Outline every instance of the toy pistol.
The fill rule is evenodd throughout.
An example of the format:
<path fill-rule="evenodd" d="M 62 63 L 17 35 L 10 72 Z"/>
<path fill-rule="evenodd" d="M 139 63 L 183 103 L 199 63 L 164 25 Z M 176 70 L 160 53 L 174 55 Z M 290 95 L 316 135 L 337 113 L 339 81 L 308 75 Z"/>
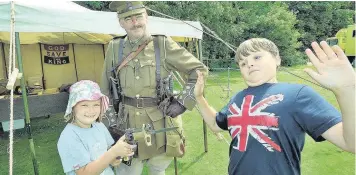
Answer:
<path fill-rule="evenodd" d="M 137 147 L 137 141 L 142 139 L 142 137 L 148 147 L 152 145 L 151 140 L 151 135 L 163 132 L 165 132 L 178 129 L 178 127 L 163 128 L 158 130 L 154 130 L 150 124 L 143 124 L 142 128 L 129 128 L 125 130 L 125 142 L 126 142 L 131 145 L 136 145 L 136 149 Z M 122 160 L 123 163 L 129 166 L 131 166 L 131 161 L 133 157 L 134 156 L 130 156 L 128 157 L 123 157 Z M 118 158 L 119 159 L 122 157 Z"/>

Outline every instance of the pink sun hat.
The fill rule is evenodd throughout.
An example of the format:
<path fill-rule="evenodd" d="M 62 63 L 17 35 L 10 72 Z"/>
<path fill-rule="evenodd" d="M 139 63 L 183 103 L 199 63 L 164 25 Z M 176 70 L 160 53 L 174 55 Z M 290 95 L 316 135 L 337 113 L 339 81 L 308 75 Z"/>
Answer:
<path fill-rule="evenodd" d="M 100 88 L 98 84 L 90 80 L 81 80 L 72 85 L 69 90 L 70 94 L 69 96 L 68 103 L 64 117 L 67 121 L 70 120 L 72 112 L 73 107 L 79 102 L 87 100 L 97 100 L 101 99 L 101 112 L 102 116 L 108 109 L 109 105 L 109 98 L 105 95 L 101 93 Z"/>

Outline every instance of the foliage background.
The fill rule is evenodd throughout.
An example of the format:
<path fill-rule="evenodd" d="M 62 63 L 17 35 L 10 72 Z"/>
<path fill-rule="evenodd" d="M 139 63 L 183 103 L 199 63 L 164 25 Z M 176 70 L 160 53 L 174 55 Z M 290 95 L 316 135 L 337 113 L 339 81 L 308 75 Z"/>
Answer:
<path fill-rule="evenodd" d="M 236 46 L 245 40 L 255 37 L 262 37 L 270 39 L 279 47 L 283 66 L 290 66 L 304 64 L 307 59 L 303 53 L 305 49 L 309 47 L 312 41 L 320 41 L 324 40 L 328 37 L 334 36 L 338 30 L 354 23 L 355 19 L 355 1 L 301 2 L 245 2 L 236 2 L 232 1 L 226 2 L 211 1 L 213 2 L 165 1 L 149 1 L 144 3 L 149 8 L 174 17 L 183 20 L 199 21 L 208 27 L 224 40 Z M 207 35 L 204 35 L 203 42 L 203 54 L 206 64 L 210 67 L 219 68 L 234 67 L 235 65 L 233 60 L 234 52 L 230 50 L 221 42 Z M 109 1 L 77 1 L 78 4 L 93 10 L 104 11 L 108 11 Z M 158 14 L 148 11 L 149 15 L 163 17 Z"/>

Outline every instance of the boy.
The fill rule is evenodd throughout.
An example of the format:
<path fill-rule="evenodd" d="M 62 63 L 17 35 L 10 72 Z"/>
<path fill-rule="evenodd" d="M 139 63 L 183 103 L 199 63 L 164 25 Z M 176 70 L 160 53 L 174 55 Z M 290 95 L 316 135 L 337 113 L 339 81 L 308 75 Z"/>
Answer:
<path fill-rule="evenodd" d="M 313 79 L 334 93 L 341 108 L 341 115 L 335 108 L 309 87 L 297 84 L 278 83 L 276 75 L 281 62 L 278 49 L 274 43 L 269 40 L 261 38 L 253 38 L 242 43 L 237 50 L 236 60 L 239 65 L 242 75 L 248 87 L 235 95 L 225 107 L 218 113 L 209 105 L 203 96 L 204 81 L 202 74 L 198 72 L 199 77 L 195 89 L 197 103 L 201 110 L 205 121 L 213 131 L 229 130 L 232 140 L 230 147 L 230 161 L 228 171 L 230 175 L 241 174 L 262 174 L 266 175 L 285 174 L 300 174 L 300 161 L 306 133 L 316 141 L 327 140 L 346 151 L 355 153 L 355 73 L 341 49 L 336 46 L 330 48 L 325 41 L 320 42 L 321 47 L 315 42 L 311 43 L 316 55 L 309 49 L 305 50 L 307 55 L 316 68 L 317 72 L 310 69 L 305 70 Z"/>

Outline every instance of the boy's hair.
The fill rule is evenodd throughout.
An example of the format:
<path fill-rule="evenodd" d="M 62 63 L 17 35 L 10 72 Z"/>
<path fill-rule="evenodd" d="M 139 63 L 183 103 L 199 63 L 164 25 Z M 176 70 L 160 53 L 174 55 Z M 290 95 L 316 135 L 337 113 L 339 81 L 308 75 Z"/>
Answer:
<path fill-rule="evenodd" d="M 277 46 L 271 41 L 267 39 L 263 38 L 252 38 L 250 39 L 245 41 L 241 43 L 237 49 L 236 54 L 236 62 L 238 63 L 243 60 L 243 57 L 247 57 L 248 56 L 253 52 L 255 52 L 263 50 L 268 52 L 272 54 L 275 58 L 279 58 L 279 51 Z"/>

